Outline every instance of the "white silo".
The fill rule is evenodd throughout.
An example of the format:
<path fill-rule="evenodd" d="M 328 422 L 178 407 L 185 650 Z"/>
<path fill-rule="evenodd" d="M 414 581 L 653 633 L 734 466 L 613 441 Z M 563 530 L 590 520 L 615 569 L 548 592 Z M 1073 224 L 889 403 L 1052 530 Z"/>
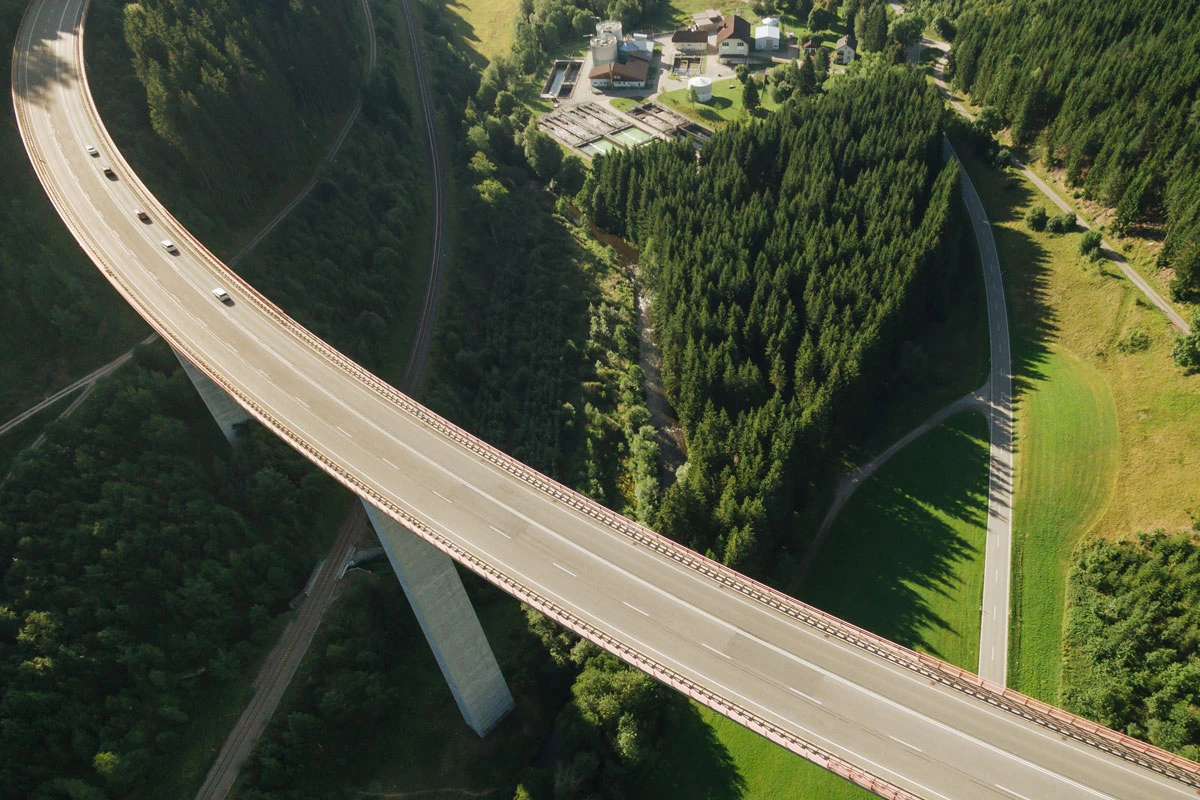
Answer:
<path fill-rule="evenodd" d="M 590 47 L 594 66 L 601 66 L 615 62 L 618 54 L 618 39 L 610 34 L 596 35 L 591 40 Z"/>
<path fill-rule="evenodd" d="M 621 20 L 608 20 L 597 22 L 596 29 L 596 34 L 598 37 L 608 35 L 614 36 L 619 42 L 623 37 L 623 28 Z"/>
<path fill-rule="evenodd" d="M 710 78 L 703 76 L 697 76 L 689 79 L 688 84 L 689 90 L 695 90 L 696 98 L 699 102 L 707 103 L 711 101 L 712 97 L 712 82 Z"/>

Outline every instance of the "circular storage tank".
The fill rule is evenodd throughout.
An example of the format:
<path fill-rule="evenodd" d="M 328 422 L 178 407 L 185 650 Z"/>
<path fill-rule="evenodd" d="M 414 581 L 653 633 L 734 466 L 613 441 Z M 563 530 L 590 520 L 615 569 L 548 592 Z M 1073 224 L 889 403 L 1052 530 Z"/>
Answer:
<path fill-rule="evenodd" d="M 688 85 L 689 90 L 695 90 L 697 100 L 706 103 L 711 101 L 712 97 L 712 82 L 710 78 L 702 76 L 689 78 Z"/>
<path fill-rule="evenodd" d="M 609 35 L 614 37 L 619 40 L 623 38 L 623 27 L 621 21 L 617 20 L 602 21 L 597 23 L 596 28 L 597 36 Z"/>
<path fill-rule="evenodd" d="M 591 48 L 594 65 L 600 66 L 612 63 L 617 60 L 618 44 L 618 39 L 610 35 L 595 36 L 591 41 Z"/>
<path fill-rule="evenodd" d="M 779 28 L 780 26 L 779 19 L 771 17 L 767 17 L 762 19 L 760 24 L 768 27 Z"/>

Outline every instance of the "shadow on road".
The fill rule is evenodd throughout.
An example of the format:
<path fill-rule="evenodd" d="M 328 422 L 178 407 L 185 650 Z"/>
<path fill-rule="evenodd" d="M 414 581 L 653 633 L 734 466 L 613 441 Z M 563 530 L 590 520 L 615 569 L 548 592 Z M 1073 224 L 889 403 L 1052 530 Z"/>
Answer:
<path fill-rule="evenodd" d="M 19 97 L 32 105 L 44 105 L 46 96 L 56 87 L 72 84 L 78 77 L 74 66 L 64 61 L 55 51 L 59 38 L 69 34 L 57 30 L 52 33 L 44 30 L 34 30 L 32 37 L 33 41 L 28 52 L 28 72 L 17 72 L 13 81 L 13 87 Z M 64 20 L 63 25 L 68 26 L 71 21 Z"/>
<path fill-rule="evenodd" d="M 1000 172 L 980 161 L 965 142 L 955 142 L 955 146 L 984 204 L 991 223 L 1005 282 L 1006 299 L 1008 306 L 1013 358 L 1013 398 L 1018 403 L 1024 390 L 1044 377 L 1040 366 L 1048 355 L 1048 344 L 1058 330 L 1057 315 L 1050 302 L 1048 285 L 1049 255 L 1027 232 L 1028 228 L 1021 215 L 1025 205 L 1036 200 L 1052 213 L 1057 211 L 1049 201 L 1033 191 L 1011 171 Z"/>

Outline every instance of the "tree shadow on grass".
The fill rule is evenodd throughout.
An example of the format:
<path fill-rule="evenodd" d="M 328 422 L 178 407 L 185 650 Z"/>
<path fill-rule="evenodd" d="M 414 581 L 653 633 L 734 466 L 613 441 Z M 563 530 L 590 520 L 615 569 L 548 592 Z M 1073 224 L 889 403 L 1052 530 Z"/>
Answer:
<path fill-rule="evenodd" d="M 714 729 L 705 721 L 697 707 L 691 703 L 680 703 L 673 711 L 669 724 L 670 729 L 662 744 L 662 753 L 647 767 L 639 797 L 656 797 L 703 798 L 707 800 L 737 800 L 745 795 L 747 783 L 728 749 L 717 737 Z"/>
<path fill-rule="evenodd" d="M 935 607 L 934 594 L 955 602 L 979 602 L 959 594 L 965 582 L 964 570 L 973 568 L 966 563 L 980 557 L 982 542 L 971 542 L 932 509 L 982 528 L 986 522 L 987 470 L 979 454 L 983 441 L 961 415 L 903 451 L 860 492 L 843 513 L 800 595 L 801 599 L 893 641 L 945 657 L 929 636 L 934 629 L 958 636 L 963 635 Z"/>
<path fill-rule="evenodd" d="M 450 11 L 444 16 L 452 34 L 446 37 L 451 40 L 458 39 L 457 49 L 468 57 L 472 64 L 481 70 L 487 66 L 488 59 L 480 53 L 477 49 L 481 41 L 475 30 L 474 26 L 466 20 L 465 7 L 461 2 L 450 0 L 445 4 Z"/>

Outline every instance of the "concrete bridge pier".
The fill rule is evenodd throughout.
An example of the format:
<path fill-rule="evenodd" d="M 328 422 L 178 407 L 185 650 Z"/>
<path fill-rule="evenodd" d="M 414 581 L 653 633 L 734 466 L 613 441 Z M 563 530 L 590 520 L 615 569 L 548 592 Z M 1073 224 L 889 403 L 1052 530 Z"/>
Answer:
<path fill-rule="evenodd" d="M 364 500 L 363 504 L 463 716 L 469 727 L 483 738 L 514 706 L 514 701 L 452 559 L 444 553 Z"/>
<path fill-rule="evenodd" d="M 467 725 L 481 737 L 486 735 L 515 705 L 492 650 L 451 558 L 364 500 L 363 505 L 408 599 Z M 174 352 L 226 439 L 232 444 L 236 438 L 236 425 L 251 419 L 250 414 L 229 395 L 178 351 Z"/>
<path fill-rule="evenodd" d="M 177 350 L 172 349 L 174 353 L 228 442 L 233 443 L 236 438 L 235 426 L 251 419 L 251 415 L 228 394 Z"/>

